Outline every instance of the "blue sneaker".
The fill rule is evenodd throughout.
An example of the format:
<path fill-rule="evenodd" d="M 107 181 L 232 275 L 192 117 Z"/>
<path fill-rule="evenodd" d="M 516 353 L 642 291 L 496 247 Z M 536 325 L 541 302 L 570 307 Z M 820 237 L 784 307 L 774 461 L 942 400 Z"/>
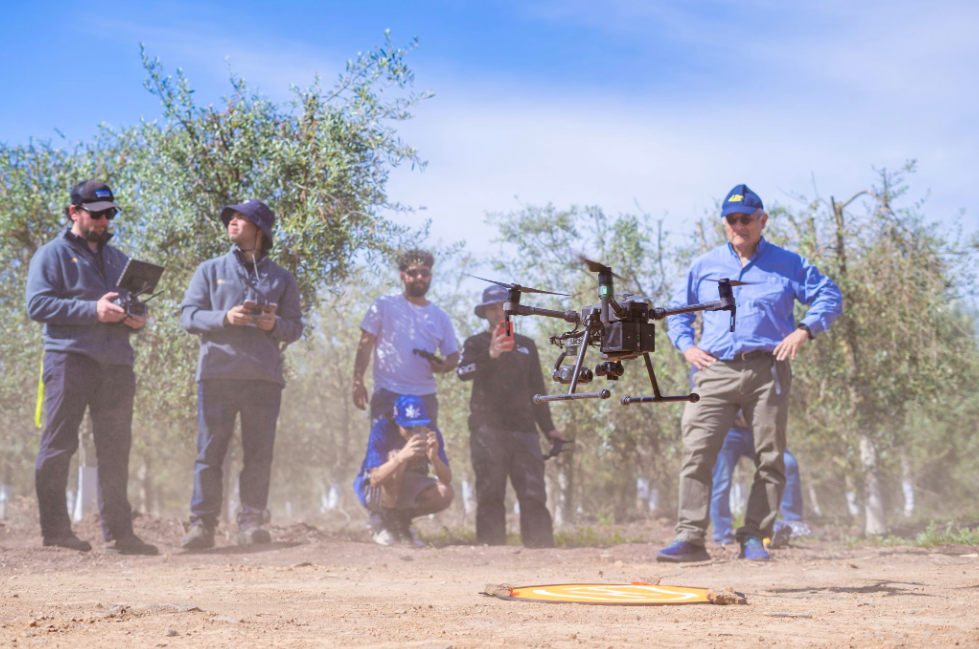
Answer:
<path fill-rule="evenodd" d="M 746 537 L 741 543 L 741 552 L 738 558 L 754 561 L 768 561 L 770 557 L 761 540 L 756 537 Z"/>
<path fill-rule="evenodd" d="M 710 561 L 710 556 L 704 546 L 678 539 L 669 546 L 656 554 L 656 560 L 659 562 L 670 562 L 674 563 Z"/>
<path fill-rule="evenodd" d="M 720 538 L 715 537 L 714 541 L 718 544 L 723 546 L 732 544 L 737 543 L 737 537 L 733 536 L 729 536 L 719 537 Z"/>

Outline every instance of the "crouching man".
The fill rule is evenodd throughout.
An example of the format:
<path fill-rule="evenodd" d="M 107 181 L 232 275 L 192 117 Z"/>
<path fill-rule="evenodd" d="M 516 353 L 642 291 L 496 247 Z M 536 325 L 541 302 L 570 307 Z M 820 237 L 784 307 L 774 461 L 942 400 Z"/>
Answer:
<path fill-rule="evenodd" d="M 420 547 L 425 545 L 411 526 L 412 519 L 444 510 L 451 504 L 454 494 L 451 484 L 452 476 L 446 455 L 443 437 L 437 428 L 432 425 L 423 399 L 416 395 L 402 395 L 395 401 L 393 413 L 378 420 L 371 431 L 366 454 L 359 473 L 354 482 L 354 488 L 362 504 L 372 512 L 381 514 L 381 526 L 374 534 L 375 543 L 386 546 L 402 543 Z M 434 470 L 434 479 L 429 472 L 429 466 Z"/>

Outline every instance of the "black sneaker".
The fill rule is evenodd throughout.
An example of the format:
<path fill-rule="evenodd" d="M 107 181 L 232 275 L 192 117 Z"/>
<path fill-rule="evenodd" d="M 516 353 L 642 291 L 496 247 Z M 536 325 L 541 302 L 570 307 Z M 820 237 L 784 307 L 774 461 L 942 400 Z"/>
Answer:
<path fill-rule="evenodd" d="M 92 547 L 90 543 L 80 539 L 72 533 L 66 536 L 54 538 L 43 538 L 43 546 L 50 547 L 61 547 L 81 552 L 86 552 L 91 551 Z"/>
<path fill-rule="evenodd" d="M 214 548 L 214 529 L 201 522 L 197 522 L 191 525 L 190 530 L 181 541 L 181 546 L 183 549 L 196 550 Z"/>
<path fill-rule="evenodd" d="M 133 534 L 116 540 L 115 539 L 114 543 L 106 548 L 106 552 L 111 554 L 132 555 L 142 555 L 151 556 L 159 554 L 158 548 L 143 541 Z"/>
<path fill-rule="evenodd" d="M 239 531 L 237 536 L 238 544 L 243 545 L 267 544 L 271 542 L 271 536 L 268 531 L 259 527 L 251 527 Z"/>

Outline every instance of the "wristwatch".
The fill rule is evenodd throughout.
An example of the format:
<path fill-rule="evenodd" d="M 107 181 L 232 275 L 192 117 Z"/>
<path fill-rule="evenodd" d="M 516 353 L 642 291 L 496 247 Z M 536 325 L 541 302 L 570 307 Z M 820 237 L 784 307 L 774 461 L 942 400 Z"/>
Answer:
<path fill-rule="evenodd" d="M 808 335 L 808 340 L 814 340 L 814 336 L 809 327 L 809 326 L 803 323 L 799 323 L 796 329 L 805 330 Z"/>

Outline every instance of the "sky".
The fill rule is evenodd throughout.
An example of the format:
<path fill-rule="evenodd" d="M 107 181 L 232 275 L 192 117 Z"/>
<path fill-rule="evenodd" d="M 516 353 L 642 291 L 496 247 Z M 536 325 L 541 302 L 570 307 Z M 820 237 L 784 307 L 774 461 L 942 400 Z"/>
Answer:
<path fill-rule="evenodd" d="M 288 100 L 291 85 L 308 86 L 318 72 L 330 84 L 349 58 L 380 43 L 387 28 L 397 44 L 420 43 L 406 60 L 416 75 L 415 90 L 434 92 L 398 130 L 429 164 L 423 171 L 400 167 L 390 177 L 388 197 L 418 210 L 400 218 L 412 226 L 431 218 L 433 236 L 446 242 L 464 240 L 474 252 L 487 251 L 494 233 L 484 222 L 485 213 L 518 209 L 522 204 L 597 205 L 611 213 L 644 211 L 661 218 L 677 237 L 689 233 L 694 219 L 710 214 L 732 186 L 745 182 L 769 204 L 794 202 L 796 194 L 847 197 L 875 182 L 875 168 L 898 168 L 911 158 L 919 164 L 906 202 L 927 198 L 923 210 L 932 218 L 972 233 L 979 228 L 979 191 L 976 186 L 979 125 L 975 109 L 979 95 L 979 3 L 953 0 L 777 2 L 773 0 L 605 1 L 568 0 L 379 2 L 57 2 L 7 2 L 0 30 L 0 82 L 6 90 L 0 109 L 0 141 L 13 145 L 64 134 L 71 141 L 90 138 L 101 121 L 119 127 L 160 116 L 159 104 L 142 86 L 139 43 L 171 69 L 182 66 L 202 103 L 217 102 L 229 92 L 228 67 L 272 99 Z"/>

